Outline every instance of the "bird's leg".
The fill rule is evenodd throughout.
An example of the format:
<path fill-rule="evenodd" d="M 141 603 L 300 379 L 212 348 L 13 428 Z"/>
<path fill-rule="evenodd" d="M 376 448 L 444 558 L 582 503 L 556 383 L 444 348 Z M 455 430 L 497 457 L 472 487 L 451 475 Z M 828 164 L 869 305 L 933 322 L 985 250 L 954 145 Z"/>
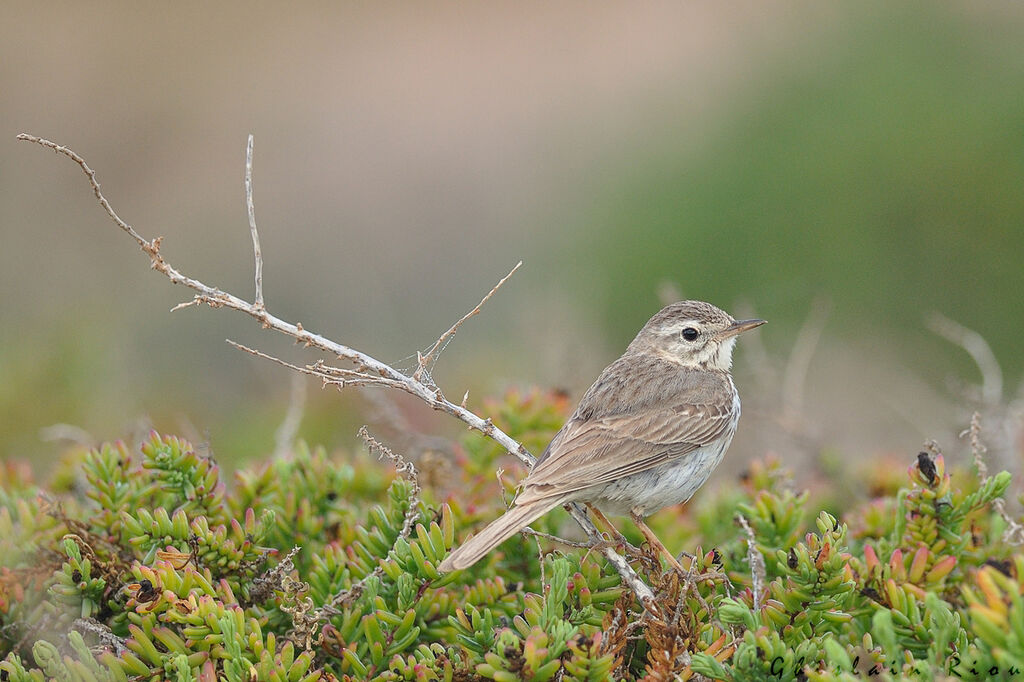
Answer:
<path fill-rule="evenodd" d="M 660 552 L 667 559 L 670 566 L 681 574 L 686 574 L 687 570 L 683 568 L 679 561 L 664 545 L 647 525 L 644 520 L 644 517 L 634 508 L 630 514 L 634 523 L 644 536 L 650 546 Z"/>
<path fill-rule="evenodd" d="M 633 546 L 618 530 L 597 507 L 590 503 L 586 503 L 586 507 L 591 511 L 598 521 L 608 528 L 611 541 L 617 545 L 623 547 L 626 552 L 635 554 L 639 554 L 639 549 Z"/>

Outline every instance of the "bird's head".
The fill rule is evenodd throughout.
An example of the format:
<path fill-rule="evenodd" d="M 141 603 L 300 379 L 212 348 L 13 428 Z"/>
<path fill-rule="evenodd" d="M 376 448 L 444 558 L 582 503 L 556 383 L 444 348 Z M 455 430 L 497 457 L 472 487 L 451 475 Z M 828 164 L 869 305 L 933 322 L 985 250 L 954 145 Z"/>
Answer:
<path fill-rule="evenodd" d="M 687 300 L 668 305 L 652 317 L 640 331 L 629 347 L 628 352 L 638 352 L 657 353 L 672 361 L 687 367 L 728 371 L 731 367 L 733 348 L 738 334 L 764 324 L 765 320 L 755 319 L 737 321 L 727 313 L 713 305 L 702 301 Z"/>

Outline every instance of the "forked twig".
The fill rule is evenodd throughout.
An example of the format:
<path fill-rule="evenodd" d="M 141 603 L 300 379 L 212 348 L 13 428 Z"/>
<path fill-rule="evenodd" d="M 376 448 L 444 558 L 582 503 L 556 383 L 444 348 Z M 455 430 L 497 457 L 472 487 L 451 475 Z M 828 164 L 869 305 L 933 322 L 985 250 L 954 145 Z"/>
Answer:
<path fill-rule="evenodd" d="M 178 306 L 205 304 L 215 308 L 226 307 L 245 313 L 259 321 L 262 326 L 291 337 L 308 347 L 313 347 L 354 363 L 364 384 L 375 383 L 405 391 L 419 398 L 433 408 L 455 416 L 474 429 L 493 439 L 526 464 L 532 466 L 534 459 L 523 446 L 499 430 L 491 423 L 465 408 L 447 401 L 436 388 L 429 387 L 392 367 L 364 353 L 307 330 L 300 324 L 292 324 L 269 313 L 265 309 L 181 273 L 167 262 L 159 252 L 161 236 L 148 241 L 118 216 L 102 193 L 94 172 L 79 155 L 67 148 L 36 136 L 21 134 L 17 139 L 33 142 L 66 156 L 79 165 L 88 177 L 98 201 L 113 221 L 134 239 L 150 258 L 152 267 L 166 276 L 172 283 L 182 285 L 197 292 L 189 302 Z"/>
<path fill-rule="evenodd" d="M 419 382 L 426 373 L 429 381 L 434 385 L 426 369 L 433 360 L 435 355 L 447 340 L 454 336 L 461 325 L 466 321 L 480 312 L 483 306 L 498 290 L 523 264 L 520 260 L 481 300 L 476 306 L 456 322 L 445 332 L 440 336 L 434 344 L 425 354 L 417 353 L 417 362 L 418 366 L 413 375 L 413 379 Z"/>
<path fill-rule="evenodd" d="M 518 268 L 518 263 L 473 310 L 453 325 L 424 356 L 420 356 L 417 370 L 411 377 L 367 354 L 307 330 L 299 323 L 293 324 L 268 313 L 262 299 L 262 256 L 255 227 L 254 209 L 250 210 L 250 230 L 253 241 L 256 266 L 256 301 L 251 303 L 181 273 L 166 261 L 160 253 L 161 236 L 148 241 L 118 216 L 102 192 L 95 173 L 78 153 L 51 141 L 28 134 L 19 134 L 17 139 L 34 143 L 50 149 L 71 159 L 84 171 L 100 205 L 115 224 L 133 238 L 150 260 L 151 267 L 165 275 L 172 283 L 185 286 L 195 292 L 192 299 L 173 309 L 204 304 L 214 308 L 225 307 L 240 311 L 256 319 L 262 326 L 293 338 L 307 347 L 313 347 L 354 364 L 353 369 L 333 367 L 321 361 L 303 368 L 237 344 L 232 344 L 259 357 L 271 360 L 299 372 L 320 377 L 323 381 L 341 386 L 348 385 L 382 386 L 406 392 L 418 398 L 432 408 L 455 417 L 499 444 L 531 468 L 536 459 L 520 444 L 494 425 L 490 419 L 481 418 L 464 406 L 448 401 L 433 382 L 425 383 L 419 377 L 446 339 L 451 337 L 465 320 L 478 313 L 480 308 Z M 601 551 L 645 607 L 653 609 L 653 593 L 619 554 L 608 546 Z M 572 504 L 570 513 L 592 541 L 600 542 L 600 534 L 581 508 Z M 251 138 L 247 148 L 246 186 L 247 206 L 251 208 Z"/>

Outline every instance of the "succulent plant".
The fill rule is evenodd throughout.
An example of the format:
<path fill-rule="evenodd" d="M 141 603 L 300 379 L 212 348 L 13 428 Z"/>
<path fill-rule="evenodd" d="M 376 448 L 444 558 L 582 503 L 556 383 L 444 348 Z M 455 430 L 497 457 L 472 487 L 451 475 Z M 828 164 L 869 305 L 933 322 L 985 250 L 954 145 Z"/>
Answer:
<path fill-rule="evenodd" d="M 666 510 L 651 522 L 671 546 L 689 549 L 683 575 L 668 569 L 646 546 L 629 558 L 657 597 L 645 610 L 599 553 L 531 534 L 512 538 L 471 570 L 440 574 L 436 565 L 473 529 L 500 512 L 513 493 L 514 476 L 494 477 L 505 462 L 502 449 L 473 434 L 453 446 L 455 465 L 417 477 L 411 467 L 391 468 L 360 454 L 334 456 L 299 443 L 288 456 L 241 469 L 228 484 L 216 463 L 183 439 L 153 433 L 136 449 L 119 442 L 65 456 L 49 487 L 36 484 L 28 468 L 5 461 L 0 473 L 0 680 L 378 680 L 692 680 L 843 680 L 960 677 L 966 679 L 1009 679 L 1024 670 L 1024 553 L 1000 539 L 1006 521 L 990 507 L 1010 488 L 1010 476 L 953 475 L 937 451 L 912 456 L 901 488 L 890 471 L 864 484 L 878 496 L 843 513 L 813 510 L 817 497 L 793 489 L 777 457 L 752 463 L 740 486 L 706 492 L 689 508 Z M 534 446 L 545 443 L 566 416 L 565 396 L 534 391 L 509 393 L 488 405 L 505 432 Z M 554 535 L 563 529 L 564 515 L 550 514 L 534 528 Z"/>

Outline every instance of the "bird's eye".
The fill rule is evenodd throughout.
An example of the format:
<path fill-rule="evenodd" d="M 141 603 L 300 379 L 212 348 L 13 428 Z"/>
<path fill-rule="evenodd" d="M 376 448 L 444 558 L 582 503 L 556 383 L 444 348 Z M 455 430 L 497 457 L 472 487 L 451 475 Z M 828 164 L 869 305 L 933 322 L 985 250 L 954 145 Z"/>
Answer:
<path fill-rule="evenodd" d="M 692 327 L 688 327 L 683 330 L 681 334 L 683 338 L 687 341 L 692 341 L 696 340 L 699 335 L 698 330 Z"/>

